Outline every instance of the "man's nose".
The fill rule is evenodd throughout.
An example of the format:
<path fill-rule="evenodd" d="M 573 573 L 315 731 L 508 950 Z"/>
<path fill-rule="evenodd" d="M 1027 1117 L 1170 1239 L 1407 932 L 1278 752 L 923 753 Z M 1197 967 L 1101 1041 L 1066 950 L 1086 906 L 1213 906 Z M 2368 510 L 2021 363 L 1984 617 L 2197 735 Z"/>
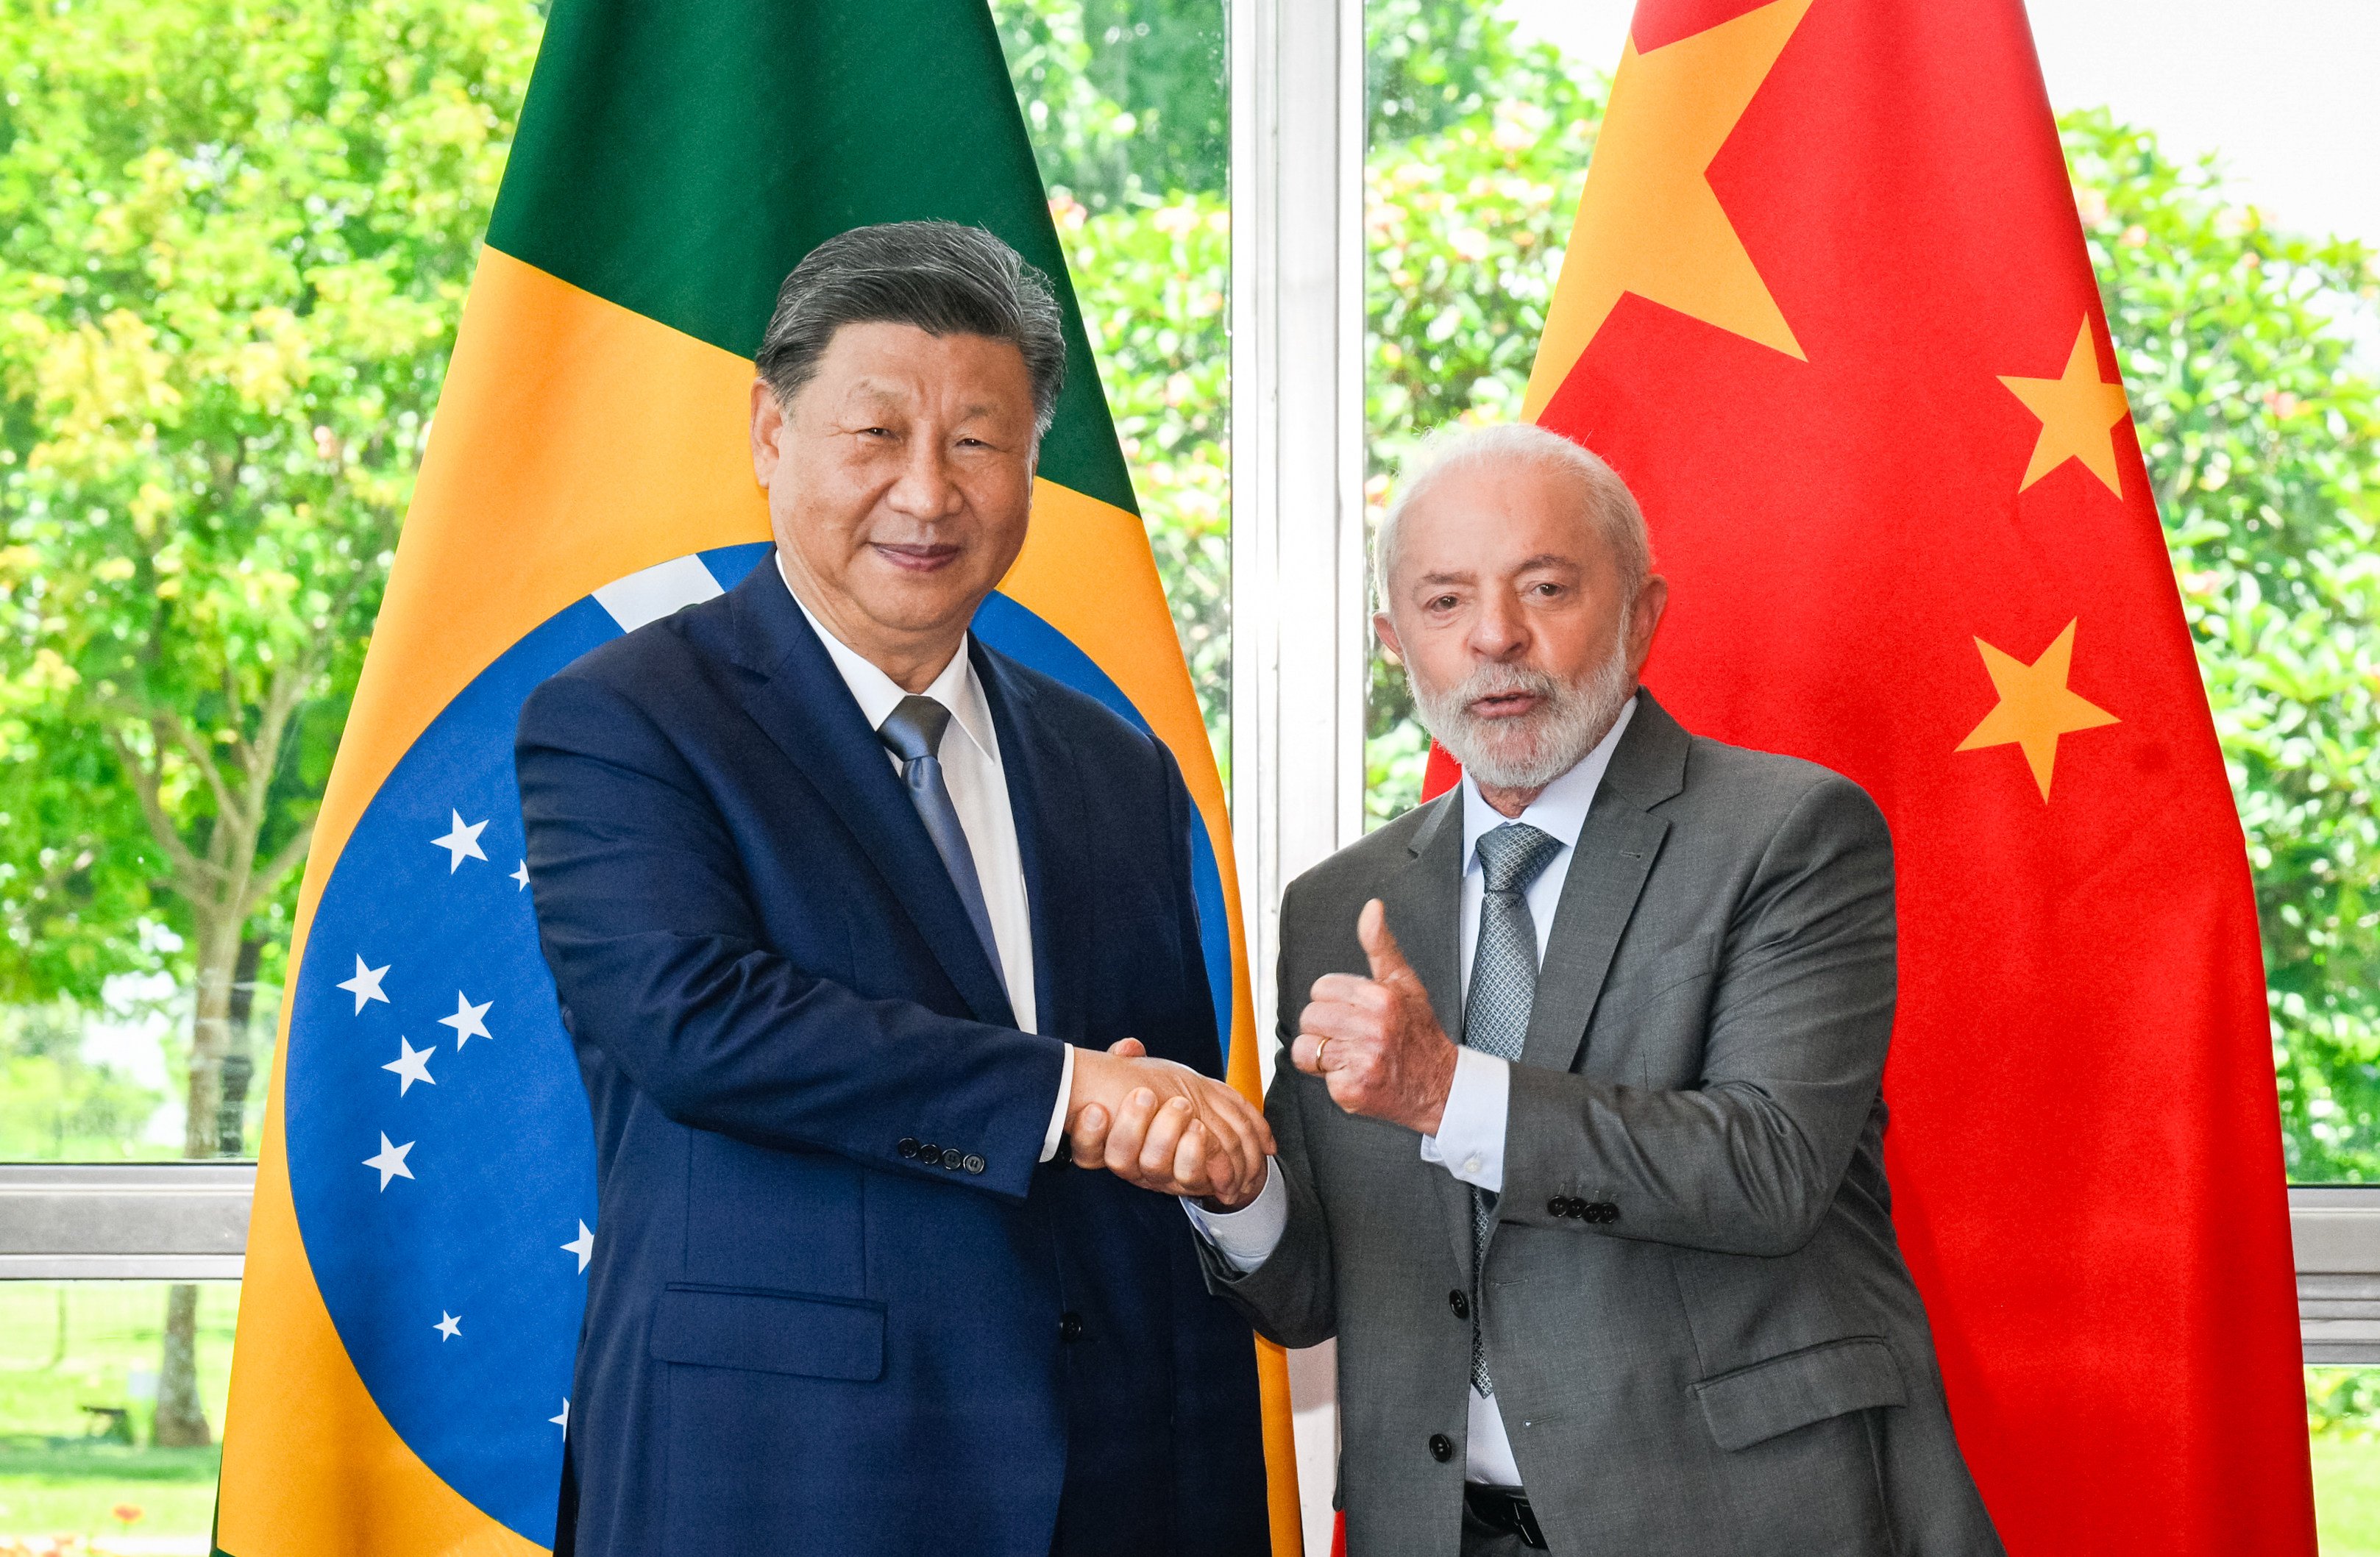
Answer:
<path fill-rule="evenodd" d="M 910 440 L 898 479 L 886 496 L 887 504 L 898 513 L 929 519 L 946 517 L 957 513 L 964 498 L 952 472 L 941 439 L 924 437 Z"/>
<path fill-rule="evenodd" d="M 1525 619 L 1514 601 L 1500 593 L 1484 596 L 1467 637 L 1468 646 L 1482 658 L 1500 661 L 1514 658 L 1527 648 L 1529 638 Z"/>

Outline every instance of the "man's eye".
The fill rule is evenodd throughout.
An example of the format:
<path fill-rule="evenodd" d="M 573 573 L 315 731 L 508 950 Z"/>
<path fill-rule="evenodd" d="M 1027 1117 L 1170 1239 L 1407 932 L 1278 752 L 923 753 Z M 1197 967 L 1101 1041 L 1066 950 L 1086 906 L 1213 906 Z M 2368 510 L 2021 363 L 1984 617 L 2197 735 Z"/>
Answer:
<path fill-rule="evenodd" d="M 1457 597 L 1451 595 L 1444 595 L 1427 601 L 1427 609 L 1434 610 L 1445 610 L 1453 609 L 1458 603 Z"/>

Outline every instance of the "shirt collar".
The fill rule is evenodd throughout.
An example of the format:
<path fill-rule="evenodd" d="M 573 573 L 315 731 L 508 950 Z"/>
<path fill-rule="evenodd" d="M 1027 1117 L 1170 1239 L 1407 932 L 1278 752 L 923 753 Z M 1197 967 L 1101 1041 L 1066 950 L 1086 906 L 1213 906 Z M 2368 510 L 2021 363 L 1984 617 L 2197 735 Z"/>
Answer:
<path fill-rule="evenodd" d="M 879 729 L 908 694 L 881 670 L 833 634 L 793 589 L 784 573 L 782 557 L 772 553 L 781 579 L 828 653 L 871 729 Z M 953 712 L 953 723 L 997 768 L 1000 759 L 988 705 L 964 641 L 923 694 Z"/>
<path fill-rule="evenodd" d="M 1565 849 L 1574 847 L 1603 775 L 1637 707 L 1632 695 L 1600 742 L 1572 767 L 1550 782 L 1517 818 L 1506 817 L 1488 803 L 1467 771 L 1462 782 L 1464 873 L 1480 870 L 1475 849 L 1480 836 L 1510 821 L 1522 822 L 1557 839 Z"/>

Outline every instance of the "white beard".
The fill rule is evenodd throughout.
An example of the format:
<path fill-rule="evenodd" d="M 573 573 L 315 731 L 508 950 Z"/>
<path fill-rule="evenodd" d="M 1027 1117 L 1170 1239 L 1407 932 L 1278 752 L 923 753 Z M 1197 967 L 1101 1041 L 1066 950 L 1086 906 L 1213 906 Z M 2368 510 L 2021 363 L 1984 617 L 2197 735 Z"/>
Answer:
<path fill-rule="evenodd" d="M 1619 636 L 1606 658 L 1572 685 L 1540 670 L 1513 665 L 1483 664 L 1453 688 L 1434 689 L 1408 666 L 1409 683 L 1423 728 L 1479 783 L 1492 789 L 1540 790 L 1576 766 L 1603 740 L 1637 688 L 1628 666 L 1625 618 Z M 1535 710 L 1521 718 L 1489 718 L 1473 716 L 1469 706 L 1479 698 L 1515 693 L 1533 694 L 1543 699 Z"/>

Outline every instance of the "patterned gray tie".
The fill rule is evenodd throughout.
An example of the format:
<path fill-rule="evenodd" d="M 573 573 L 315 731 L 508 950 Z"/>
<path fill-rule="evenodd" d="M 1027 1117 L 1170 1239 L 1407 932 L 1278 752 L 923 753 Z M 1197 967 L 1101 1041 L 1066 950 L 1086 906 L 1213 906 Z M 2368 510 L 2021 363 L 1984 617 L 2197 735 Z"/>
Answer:
<path fill-rule="evenodd" d="M 880 741 L 903 761 L 903 778 L 913 804 L 942 861 L 994 972 L 1005 990 L 1005 974 L 968 842 L 952 799 L 937 752 L 952 718 L 950 710 L 929 697 L 915 694 L 905 697 L 878 730 Z"/>
<path fill-rule="evenodd" d="M 1463 1044 L 1514 1063 L 1522 1056 L 1539 971 L 1537 932 L 1524 894 L 1560 851 L 1561 840 L 1523 823 L 1506 823 L 1482 835 L 1476 846 L 1484 881 L 1478 932 L 1463 1021 Z M 1480 1270 L 1499 1197 L 1475 1186 L 1472 1190 L 1474 1234 L 1472 1383 L 1480 1395 L 1493 1396 L 1493 1385 L 1486 1365 L 1480 1326 Z"/>

